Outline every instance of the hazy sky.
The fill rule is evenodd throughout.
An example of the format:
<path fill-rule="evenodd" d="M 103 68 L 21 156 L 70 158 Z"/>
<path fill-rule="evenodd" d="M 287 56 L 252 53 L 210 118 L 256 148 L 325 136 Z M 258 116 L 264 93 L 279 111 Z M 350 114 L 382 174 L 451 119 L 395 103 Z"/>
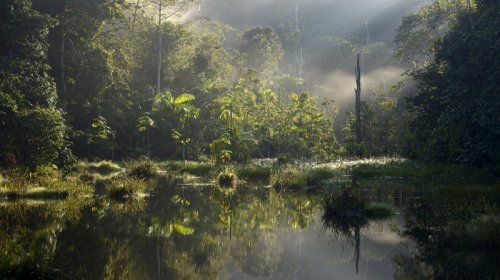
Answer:
<path fill-rule="evenodd" d="M 304 22 L 304 27 L 309 30 L 314 27 L 319 34 L 332 35 L 343 37 L 366 33 L 365 25 L 367 21 L 371 39 L 375 41 L 383 41 L 390 44 L 393 40 L 394 30 L 399 24 L 402 16 L 414 11 L 419 1 L 413 0 L 201 0 L 194 14 L 200 17 L 220 20 L 222 14 L 225 22 L 241 29 L 247 28 L 251 26 L 268 24 L 276 27 L 279 23 L 295 22 L 295 14 L 297 3 L 299 8 L 298 13 L 301 22 Z"/>
<path fill-rule="evenodd" d="M 416 11 L 419 5 L 427 0 L 201 0 L 200 4 L 191 11 L 191 17 L 223 21 L 241 30 L 258 25 L 270 25 L 276 28 L 281 24 L 295 24 L 297 14 L 302 29 L 309 32 L 314 29 L 314 36 L 334 36 L 344 38 L 359 38 L 365 40 L 369 33 L 369 43 L 384 42 L 387 46 L 392 47 L 396 28 L 401 24 L 402 17 Z M 311 64 L 311 58 L 317 53 L 305 53 L 304 56 L 310 72 L 306 73 L 306 77 L 315 78 L 308 81 L 317 85 L 322 89 L 318 92 L 320 99 L 325 97 L 334 99 L 339 106 L 340 118 L 344 115 L 343 111 L 353 110 L 353 100 L 355 84 L 354 71 L 338 68 L 332 63 L 333 68 L 325 72 L 317 65 Z M 383 82 L 387 88 L 399 80 L 404 70 L 389 63 L 377 66 L 362 74 L 362 93 L 365 99 L 370 96 L 379 83 Z M 353 60 L 352 64 L 354 69 L 355 61 Z"/>

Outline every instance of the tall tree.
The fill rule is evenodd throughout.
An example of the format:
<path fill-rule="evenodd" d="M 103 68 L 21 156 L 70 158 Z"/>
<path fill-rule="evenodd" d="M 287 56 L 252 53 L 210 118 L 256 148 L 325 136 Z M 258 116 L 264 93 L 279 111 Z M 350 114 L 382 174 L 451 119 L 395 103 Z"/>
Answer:
<path fill-rule="evenodd" d="M 189 7 L 195 0 L 153 0 L 151 1 L 156 7 L 157 13 L 158 35 L 158 52 L 157 75 L 157 93 L 161 93 L 161 85 L 162 63 L 162 54 L 163 56 L 162 47 L 162 23 L 170 18 L 170 17 L 175 16 L 181 11 Z"/>
<path fill-rule="evenodd" d="M 8 0 L 0 2 L 0 156 L 5 164 L 21 164 L 33 167 L 46 164 L 55 164 L 64 165 L 71 156 L 68 147 L 65 123 L 61 111 L 56 108 L 57 99 L 54 81 L 48 76 L 49 67 L 47 63 L 47 44 L 46 39 L 49 29 L 55 23 L 50 18 L 32 9 L 31 1 L 25 0 Z"/>
<path fill-rule="evenodd" d="M 498 51 L 500 39 L 500 6 L 497 1 L 484 1 L 477 1 L 477 10 L 462 14 L 441 42 L 436 43 L 436 56 L 433 62 L 421 71 L 416 73 L 415 77 L 419 84 L 419 93 L 410 101 L 411 108 L 414 115 L 412 126 L 417 142 L 417 154 L 428 160 L 444 162 L 464 163 L 477 166 L 495 164 L 500 161 L 500 112 L 500 99 L 498 93 L 500 56 Z"/>

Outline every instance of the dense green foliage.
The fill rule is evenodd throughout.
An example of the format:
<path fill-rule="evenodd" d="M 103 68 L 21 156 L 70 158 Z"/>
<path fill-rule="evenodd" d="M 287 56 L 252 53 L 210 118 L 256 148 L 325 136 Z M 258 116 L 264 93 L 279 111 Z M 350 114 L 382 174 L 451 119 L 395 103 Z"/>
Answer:
<path fill-rule="evenodd" d="M 158 6 L 150 1 L 107 0 L 103 1 L 9 0 L 1 3 L 0 58 L 0 154 L 2 166 L 24 165 L 33 168 L 42 165 L 70 166 L 74 161 L 73 154 L 82 159 L 122 159 L 139 158 L 196 160 L 209 158 L 218 166 L 234 162 L 247 163 L 250 159 L 267 157 L 322 160 L 329 160 L 338 156 L 409 156 L 433 162 L 464 163 L 476 166 L 495 165 L 499 158 L 498 98 L 495 94 L 498 83 L 498 4 L 494 1 L 437 0 L 422 6 L 418 12 L 404 17 L 397 31 L 394 50 L 384 42 L 370 42 L 367 25 L 366 40 L 358 34 L 342 38 L 307 28 L 308 21 L 297 18 L 295 24 L 289 22 L 238 29 L 223 23 L 194 17 L 188 20 L 173 21 L 171 11 L 181 12 L 193 1 L 169 1 L 164 4 L 164 20 L 157 23 Z M 378 76 L 379 86 L 363 88 L 361 109 L 363 142 L 355 143 L 355 116 L 349 112 L 349 102 L 332 100 L 327 83 L 317 84 L 338 72 L 346 73 L 351 71 L 357 53 L 362 53 L 363 75 Z M 385 79 L 395 67 L 409 73 L 398 84 Z M 418 89 L 407 85 L 416 80 Z M 304 61 L 303 52 L 309 55 Z"/>
<path fill-rule="evenodd" d="M 500 98 L 498 94 L 500 55 L 498 51 L 500 36 L 500 8 L 498 4 L 480 0 L 477 10 L 459 15 L 457 21 L 443 39 L 437 43 L 435 60 L 422 70 L 413 74 L 419 83 L 420 92 L 410 102 L 411 110 L 416 114 L 411 124 L 416 136 L 416 154 L 426 159 L 443 162 L 459 162 L 477 166 L 498 164 L 500 157 L 500 123 L 499 118 Z"/>
<path fill-rule="evenodd" d="M 0 131 L 0 157 L 5 165 L 15 165 L 20 164 L 32 167 L 44 164 L 67 164 L 71 159 L 71 154 L 67 148 L 67 129 L 62 113 L 56 106 L 57 100 L 54 81 L 48 74 L 49 67 L 46 62 L 47 43 L 46 38 L 49 28 L 55 23 L 49 17 L 32 9 L 30 1 L 9 1 L 0 2 Z"/>

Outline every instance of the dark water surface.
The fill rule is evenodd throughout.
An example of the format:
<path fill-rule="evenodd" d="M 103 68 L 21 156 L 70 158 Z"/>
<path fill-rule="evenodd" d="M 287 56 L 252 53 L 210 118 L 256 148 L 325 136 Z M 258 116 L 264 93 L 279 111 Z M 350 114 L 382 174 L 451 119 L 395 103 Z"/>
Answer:
<path fill-rule="evenodd" d="M 286 279 L 427 279 L 438 278 L 461 279 L 498 279 L 500 263 L 498 200 L 498 188 L 481 188 L 480 192 L 468 187 L 445 188 L 426 183 L 380 180 L 356 182 L 355 186 L 341 185 L 316 193 L 286 193 L 263 187 L 266 183 L 241 185 L 233 192 L 211 186 L 161 180 L 151 196 L 143 199 L 115 201 L 105 197 L 59 201 L 38 201 L 32 200 L 0 202 L 0 278 L 13 279 Z M 396 215 L 386 218 L 361 217 L 355 213 L 325 218 L 324 200 L 330 197 L 345 195 L 347 189 L 351 189 L 350 195 L 360 197 L 367 202 L 382 202 L 393 206 Z"/>

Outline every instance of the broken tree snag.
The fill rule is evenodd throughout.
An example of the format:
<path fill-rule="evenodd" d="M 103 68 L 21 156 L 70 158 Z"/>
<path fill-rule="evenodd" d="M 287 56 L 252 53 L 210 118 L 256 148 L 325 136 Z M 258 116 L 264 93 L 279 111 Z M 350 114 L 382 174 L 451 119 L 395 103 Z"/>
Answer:
<path fill-rule="evenodd" d="M 359 144 L 362 142 L 361 131 L 361 101 L 360 97 L 361 93 L 361 80 L 360 59 L 360 55 L 358 52 L 357 57 L 357 62 L 355 70 L 356 81 L 356 85 L 357 87 L 355 90 L 356 99 L 355 102 L 355 113 L 356 121 L 355 125 L 356 135 L 356 143 Z"/>

